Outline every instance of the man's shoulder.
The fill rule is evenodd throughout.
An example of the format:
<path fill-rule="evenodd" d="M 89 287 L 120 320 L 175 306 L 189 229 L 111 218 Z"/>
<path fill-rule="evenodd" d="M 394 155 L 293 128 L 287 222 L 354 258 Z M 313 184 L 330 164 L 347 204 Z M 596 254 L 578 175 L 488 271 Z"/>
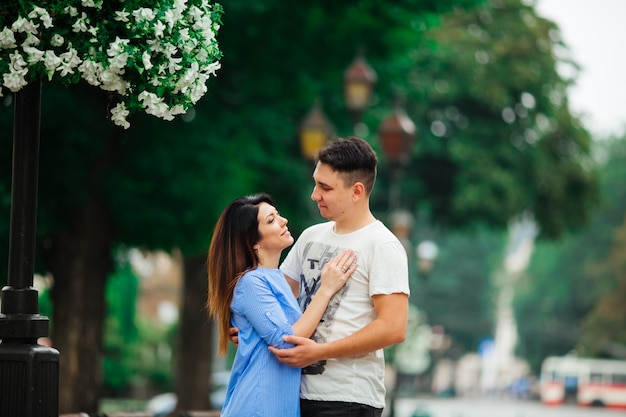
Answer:
<path fill-rule="evenodd" d="M 319 223 L 310 226 L 305 229 L 302 233 L 301 236 L 312 235 L 323 232 L 331 231 L 333 230 L 334 222 L 330 221 Z"/>
<path fill-rule="evenodd" d="M 380 220 L 376 220 L 361 230 L 365 232 L 370 235 L 375 234 L 380 238 L 382 236 L 386 237 L 392 240 L 397 240 L 397 238 L 389 228 Z"/>

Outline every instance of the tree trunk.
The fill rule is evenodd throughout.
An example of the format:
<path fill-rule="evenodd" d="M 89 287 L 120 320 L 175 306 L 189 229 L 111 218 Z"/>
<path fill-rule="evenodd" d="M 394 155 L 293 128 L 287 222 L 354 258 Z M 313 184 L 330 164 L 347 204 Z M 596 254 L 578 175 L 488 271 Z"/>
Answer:
<path fill-rule="evenodd" d="M 67 229 L 54 237 L 46 253 L 47 266 L 54 279 L 52 294 L 54 306 L 52 344 L 60 351 L 60 367 L 59 410 L 60 414 L 81 412 L 96 413 L 102 385 L 103 328 L 105 311 L 105 283 L 112 266 L 109 231 L 105 208 L 92 198 L 80 208 L 72 225 Z"/>
<path fill-rule="evenodd" d="M 178 400 L 175 415 L 182 411 L 195 410 L 208 410 L 210 406 L 209 398 L 211 365 L 213 354 L 212 334 L 208 314 L 205 307 L 208 287 L 205 260 L 204 256 L 190 259 L 185 258 L 183 262 L 184 271 L 184 283 L 179 332 L 177 346 L 177 357 L 175 374 L 176 380 L 176 391 Z"/>

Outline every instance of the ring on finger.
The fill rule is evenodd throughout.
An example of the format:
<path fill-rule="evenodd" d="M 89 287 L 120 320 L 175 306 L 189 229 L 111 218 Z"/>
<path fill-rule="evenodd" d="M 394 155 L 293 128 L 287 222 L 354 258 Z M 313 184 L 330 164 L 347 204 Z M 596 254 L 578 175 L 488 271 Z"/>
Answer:
<path fill-rule="evenodd" d="M 343 273 L 347 272 L 348 268 L 344 267 L 342 267 L 341 270 Z"/>

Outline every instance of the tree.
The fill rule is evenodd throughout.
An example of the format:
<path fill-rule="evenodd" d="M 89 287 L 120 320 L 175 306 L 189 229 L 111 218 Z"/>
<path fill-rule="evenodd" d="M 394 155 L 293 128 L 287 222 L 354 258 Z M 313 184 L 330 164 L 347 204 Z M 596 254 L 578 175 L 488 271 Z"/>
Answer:
<path fill-rule="evenodd" d="M 602 281 L 602 292 L 596 301 L 593 308 L 585 318 L 583 324 L 583 343 L 588 349 L 590 354 L 613 357 L 626 358 L 626 309 L 624 302 L 626 295 L 626 217 L 624 222 L 616 229 L 613 237 L 614 243 L 606 260 L 609 270 Z"/>
<path fill-rule="evenodd" d="M 596 233 L 603 235 L 605 244 L 598 248 L 592 247 L 596 258 L 584 269 L 588 274 L 588 278 L 597 290 L 598 296 L 591 311 L 585 317 L 582 323 L 582 344 L 589 354 L 622 358 L 626 358 L 626 335 L 623 330 L 626 326 L 626 317 L 623 305 L 625 295 L 624 260 L 624 219 L 623 214 L 626 210 L 626 190 L 623 185 L 623 178 L 626 173 L 624 161 L 626 157 L 626 132 L 623 135 L 601 141 L 596 145 L 598 157 L 603 163 L 601 173 L 603 194 L 601 209 L 597 211 Z"/>
<path fill-rule="evenodd" d="M 403 85 L 408 114 L 417 122 L 420 134 L 412 162 L 406 169 L 403 198 L 405 206 L 427 211 L 435 222 L 454 228 L 464 228 L 480 224 L 503 229 L 513 217 L 527 211 L 534 215 L 543 238 L 554 238 L 584 225 L 597 197 L 596 175 L 590 155 L 591 136 L 569 111 L 566 88 L 575 80 L 563 79 L 557 72 L 557 63 L 575 65 L 565 60 L 558 60 L 554 50 L 561 45 L 553 22 L 540 18 L 532 8 L 517 0 L 493 0 L 476 9 L 460 10 L 442 16 L 442 25 L 427 31 L 424 42 L 419 42 L 403 62 L 393 61 L 382 67 L 381 84 L 391 84 L 386 80 L 394 65 L 402 64 L 407 77 L 394 81 Z"/>
<path fill-rule="evenodd" d="M 520 338 L 517 350 L 529 359 L 534 369 L 538 371 L 543 358 L 550 355 L 562 355 L 574 350 L 581 355 L 622 356 L 621 347 L 624 339 L 620 332 L 612 330 L 624 326 L 622 312 L 615 302 L 623 296 L 621 284 L 621 233 L 626 207 L 626 190 L 623 186 L 625 149 L 623 138 L 613 138 L 595 142 L 594 152 L 599 163 L 600 195 L 599 206 L 593 211 L 589 225 L 577 233 L 569 233 L 557 242 L 539 242 L 535 250 L 529 267 L 517 286 L 514 305 Z M 607 314 L 609 305 L 613 309 Z"/>

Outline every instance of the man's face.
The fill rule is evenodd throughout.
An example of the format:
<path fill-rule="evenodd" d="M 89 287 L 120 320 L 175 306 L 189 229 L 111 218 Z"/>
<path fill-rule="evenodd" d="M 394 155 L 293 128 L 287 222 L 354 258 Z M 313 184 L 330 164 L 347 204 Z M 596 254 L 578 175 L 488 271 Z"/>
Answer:
<path fill-rule="evenodd" d="M 336 221 L 340 219 L 350 212 L 351 208 L 353 186 L 345 187 L 344 182 L 339 173 L 326 164 L 318 163 L 313 174 L 315 185 L 311 195 L 311 199 L 316 202 L 321 215 L 326 219 Z"/>

